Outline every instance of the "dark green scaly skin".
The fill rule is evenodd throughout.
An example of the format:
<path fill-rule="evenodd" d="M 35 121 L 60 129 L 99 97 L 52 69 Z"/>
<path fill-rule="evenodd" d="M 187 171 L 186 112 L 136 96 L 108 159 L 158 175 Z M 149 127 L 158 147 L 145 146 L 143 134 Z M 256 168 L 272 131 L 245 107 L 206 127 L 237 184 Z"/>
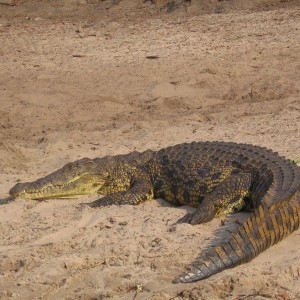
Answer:
<path fill-rule="evenodd" d="M 198 208 L 195 213 L 189 214 L 180 219 L 178 223 L 186 222 L 192 224 L 198 224 L 206 222 L 219 215 L 237 212 L 243 208 L 249 208 L 253 211 L 248 219 L 238 227 L 229 240 L 202 254 L 193 262 L 191 268 L 176 279 L 173 283 L 183 283 L 201 280 L 221 271 L 249 261 L 269 247 L 281 240 L 300 226 L 300 168 L 277 154 L 267 149 L 250 145 L 220 142 L 196 142 L 188 144 L 181 144 L 155 151 L 148 150 L 142 153 L 134 152 L 126 155 L 108 156 L 91 160 L 86 158 L 66 165 L 54 173 L 30 183 L 19 183 L 9 191 L 14 198 L 42 199 L 47 198 L 61 198 L 96 193 L 107 195 L 89 204 L 92 208 L 116 204 L 138 204 L 148 199 L 160 197 L 175 205 L 183 205 L 187 204 Z"/>

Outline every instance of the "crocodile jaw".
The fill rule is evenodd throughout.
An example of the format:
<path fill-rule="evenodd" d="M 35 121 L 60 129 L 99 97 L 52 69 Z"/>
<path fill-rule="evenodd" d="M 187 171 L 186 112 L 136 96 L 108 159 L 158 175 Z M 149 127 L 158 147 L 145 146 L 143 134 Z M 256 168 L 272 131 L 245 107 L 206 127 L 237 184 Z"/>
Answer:
<path fill-rule="evenodd" d="M 8 192 L 13 198 L 32 199 L 40 199 L 38 200 L 54 198 L 75 198 L 84 195 L 93 194 L 97 193 L 104 183 L 105 181 L 105 173 L 101 172 L 98 165 L 96 165 L 94 161 L 89 159 L 83 159 L 68 164 L 56 171 L 44 177 L 32 182 L 18 183 Z"/>
<path fill-rule="evenodd" d="M 42 182 L 39 180 L 33 182 L 21 183 L 16 184 L 9 192 L 9 193 L 13 198 L 32 199 L 40 200 L 44 199 L 57 198 L 76 198 L 82 196 L 80 195 L 95 194 L 100 189 L 102 185 L 102 181 L 93 181 L 80 178 L 74 181 L 62 183 L 46 182 Z"/>

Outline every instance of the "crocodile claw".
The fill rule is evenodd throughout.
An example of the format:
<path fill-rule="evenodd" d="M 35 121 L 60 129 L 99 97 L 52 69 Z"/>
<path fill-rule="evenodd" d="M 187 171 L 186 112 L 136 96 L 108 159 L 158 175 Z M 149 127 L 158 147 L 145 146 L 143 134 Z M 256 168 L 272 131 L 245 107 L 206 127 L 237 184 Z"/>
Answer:
<path fill-rule="evenodd" d="M 199 211 L 199 210 L 193 213 L 189 213 L 184 216 L 177 221 L 176 224 L 184 223 L 188 223 L 192 225 L 205 223 L 211 221 L 215 216 L 215 212 L 214 210 L 208 211 Z"/>
<path fill-rule="evenodd" d="M 191 223 L 193 214 L 191 213 L 189 213 L 187 214 L 178 220 L 175 224 L 187 223 Z"/>
<path fill-rule="evenodd" d="M 80 205 L 84 206 L 88 206 L 92 208 L 108 206 L 115 204 L 113 203 L 113 199 L 110 197 L 104 197 L 102 198 L 101 198 L 92 202 L 87 203 L 83 203 Z"/>

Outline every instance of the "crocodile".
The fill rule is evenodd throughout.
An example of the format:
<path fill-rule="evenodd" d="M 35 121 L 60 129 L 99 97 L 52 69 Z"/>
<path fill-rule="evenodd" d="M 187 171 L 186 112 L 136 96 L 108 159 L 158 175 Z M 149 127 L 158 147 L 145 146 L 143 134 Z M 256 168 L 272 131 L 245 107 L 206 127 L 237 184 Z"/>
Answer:
<path fill-rule="evenodd" d="M 184 283 L 198 281 L 229 268 L 248 262 L 265 250 L 296 230 L 300 224 L 300 167 L 274 152 L 263 147 L 227 142 L 191 142 L 172 146 L 155 151 L 133 152 L 124 155 L 108 156 L 93 159 L 85 158 L 67 164 L 58 170 L 33 182 L 17 183 L 10 191 L 11 197 L 29 199 L 70 198 L 88 194 L 100 194 L 104 197 L 86 204 L 93 208 L 113 205 L 138 204 L 152 198 L 162 198 L 175 205 L 189 205 L 197 208 L 195 212 L 186 214 L 177 223 L 201 224 L 210 221 L 216 216 L 238 212 L 243 209 L 251 211 L 249 217 L 234 230 L 228 239 L 199 255 L 187 270 L 176 278 L 172 283 Z"/>

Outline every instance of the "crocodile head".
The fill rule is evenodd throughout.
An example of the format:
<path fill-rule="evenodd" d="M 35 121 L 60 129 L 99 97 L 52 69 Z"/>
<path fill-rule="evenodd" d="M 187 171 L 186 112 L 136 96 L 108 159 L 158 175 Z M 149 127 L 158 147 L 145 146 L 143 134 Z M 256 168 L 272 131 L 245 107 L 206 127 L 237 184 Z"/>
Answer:
<path fill-rule="evenodd" d="M 44 177 L 32 182 L 20 183 L 16 184 L 9 192 L 13 198 L 34 199 L 65 198 L 75 198 L 81 196 L 81 195 L 94 194 L 102 187 L 109 175 L 108 171 L 104 168 L 102 164 L 91 159 L 83 158 L 83 159 L 73 162 L 67 164 L 60 169 Z"/>

